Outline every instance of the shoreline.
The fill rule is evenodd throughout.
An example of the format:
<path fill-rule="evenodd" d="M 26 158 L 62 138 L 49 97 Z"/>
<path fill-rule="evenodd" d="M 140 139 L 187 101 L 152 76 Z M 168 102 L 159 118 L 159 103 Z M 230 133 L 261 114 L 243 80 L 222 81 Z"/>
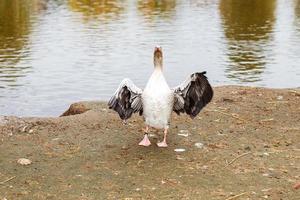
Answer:
<path fill-rule="evenodd" d="M 234 85 L 231 84 L 227 85 L 223 85 L 213 86 L 213 89 L 220 90 L 217 88 L 235 88 L 254 89 L 261 89 L 272 90 L 276 91 L 283 90 L 290 92 L 295 92 L 300 95 L 300 85 L 299 87 L 285 88 L 275 88 L 259 86 L 250 86 Z M 66 106 L 66 110 L 60 114 L 59 114 L 56 116 L 37 116 L 33 116 L 27 115 L 29 116 L 23 115 L 19 116 L 15 115 L 0 114 L 0 123 L 1 125 L 1 120 L 6 117 L 7 118 L 13 117 L 22 118 L 53 118 L 60 117 L 63 113 L 67 111 L 68 108 Z M 100 104 L 107 104 L 108 101 L 104 100 L 84 100 L 86 101 L 81 101 L 75 102 L 70 105 L 83 102 L 86 103 L 92 102 Z"/>
<path fill-rule="evenodd" d="M 173 114 L 169 137 L 169 147 L 164 149 L 156 147 L 155 143 L 162 138 L 162 131 L 151 130 L 151 146 L 147 148 L 136 145 L 142 137 L 143 119 L 137 115 L 129 119 L 127 125 L 123 125 L 117 114 L 108 109 L 105 102 L 92 101 L 74 103 L 65 113 L 65 117 L 24 117 L 4 116 L 0 117 L 0 182 L 8 180 L 0 186 L 0 199 L 97 199 L 101 197 L 107 199 L 216 199 L 226 199 L 241 194 L 240 199 L 296 199 L 300 191 L 292 187 L 300 181 L 300 168 L 297 164 L 300 158 L 300 89 L 274 89 L 239 86 L 214 87 L 214 98 L 193 121 L 185 115 Z M 32 164 L 25 166 L 16 163 L 19 158 L 31 159 Z M 174 152 L 179 148 L 185 149 L 185 152 Z"/>

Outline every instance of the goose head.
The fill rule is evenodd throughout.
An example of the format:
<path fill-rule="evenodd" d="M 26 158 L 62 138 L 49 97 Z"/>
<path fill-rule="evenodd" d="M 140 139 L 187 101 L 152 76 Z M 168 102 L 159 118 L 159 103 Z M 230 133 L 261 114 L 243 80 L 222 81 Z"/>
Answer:
<path fill-rule="evenodd" d="M 160 46 L 156 46 L 154 49 L 154 67 L 157 68 L 162 68 L 163 62 L 163 57 L 162 48 Z"/>

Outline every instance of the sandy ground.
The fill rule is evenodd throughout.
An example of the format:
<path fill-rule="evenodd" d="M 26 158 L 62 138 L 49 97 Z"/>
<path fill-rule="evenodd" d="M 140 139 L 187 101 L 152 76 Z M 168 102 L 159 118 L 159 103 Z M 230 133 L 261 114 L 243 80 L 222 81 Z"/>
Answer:
<path fill-rule="evenodd" d="M 0 117 L 0 200 L 31 199 L 81 199 L 85 200 L 98 199 L 219 199 L 223 200 L 236 199 L 242 200 L 251 199 L 293 200 L 300 199 L 300 189 L 294 189 L 295 185 L 300 182 L 300 89 L 287 89 L 283 90 L 230 86 L 214 88 L 215 94 L 213 101 L 193 121 L 184 115 L 180 116 L 173 115 L 168 148 L 158 148 L 155 144 L 162 136 L 162 131 L 151 130 L 152 145 L 147 148 L 136 145 L 142 137 L 143 120 L 138 115 L 130 119 L 128 125 L 123 125 L 116 114 L 107 108 L 106 103 L 96 102 L 85 102 L 77 104 L 81 111 L 87 111 L 82 114 L 53 118 L 32 118 Z M 27 158 L 33 162 L 28 165 L 17 164 L 18 158 Z M 178 148 L 183 148 L 185 152 L 174 152 Z M 64 115 L 73 113 L 69 111 Z"/>

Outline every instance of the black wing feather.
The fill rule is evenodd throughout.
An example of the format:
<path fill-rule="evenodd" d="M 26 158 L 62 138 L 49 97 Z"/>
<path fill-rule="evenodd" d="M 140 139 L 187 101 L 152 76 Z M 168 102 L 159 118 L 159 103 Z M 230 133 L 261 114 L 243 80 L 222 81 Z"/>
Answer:
<path fill-rule="evenodd" d="M 193 118 L 198 115 L 198 114 L 202 109 L 204 107 L 210 102 L 213 96 L 213 91 L 211 86 L 208 81 L 206 75 L 205 77 L 206 72 L 202 72 L 200 73 L 196 73 L 192 74 L 188 80 L 184 82 L 184 84 L 176 88 L 175 89 L 175 97 L 174 106 L 173 110 L 178 114 L 183 113 L 187 113 L 192 118 Z"/>
<path fill-rule="evenodd" d="M 115 110 L 119 115 L 122 120 L 125 120 L 131 117 L 133 113 L 137 112 L 141 115 L 143 111 L 142 108 L 141 96 L 141 92 L 139 88 L 138 88 L 128 79 L 124 79 L 121 83 L 114 96 L 113 95 L 108 103 L 109 108 Z"/>

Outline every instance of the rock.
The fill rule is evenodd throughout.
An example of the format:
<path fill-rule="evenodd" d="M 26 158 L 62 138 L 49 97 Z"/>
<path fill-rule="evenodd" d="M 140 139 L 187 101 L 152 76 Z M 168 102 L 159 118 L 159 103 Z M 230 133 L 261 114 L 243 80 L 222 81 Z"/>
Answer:
<path fill-rule="evenodd" d="M 293 187 L 294 187 L 294 189 L 298 190 L 296 189 L 300 189 L 300 182 L 296 183 Z"/>
<path fill-rule="evenodd" d="M 123 150 L 128 150 L 130 147 L 126 145 L 124 145 L 120 148 Z"/>
<path fill-rule="evenodd" d="M 221 97 L 221 101 L 226 102 L 233 103 L 235 101 L 232 99 L 223 97 L 222 99 Z"/>
<path fill-rule="evenodd" d="M 265 177 L 270 177 L 270 175 L 271 174 L 265 173 L 261 175 Z"/>
<path fill-rule="evenodd" d="M 190 132 L 187 130 L 180 130 L 180 132 L 179 130 L 180 134 L 188 134 Z"/>
<path fill-rule="evenodd" d="M 251 149 L 251 147 L 250 146 L 246 146 L 244 149 L 248 151 L 252 150 Z"/>
<path fill-rule="evenodd" d="M 30 160 L 25 158 L 21 158 L 17 160 L 17 163 L 21 165 L 29 165 L 33 162 Z"/>
<path fill-rule="evenodd" d="M 194 144 L 195 147 L 200 149 L 203 148 L 204 144 L 199 142 L 198 142 Z"/>
<path fill-rule="evenodd" d="M 27 125 L 23 127 L 21 131 L 22 132 L 26 132 L 26 128 L 29 126 Z"/>
<path fill-rule="evenodd" d="M 158 139 L 159 138 L 157 134 L 151 133 L 149 133 L 148 136 L 152 138 Z"/>
<path fill-rule="evenodd" d="M 87 108 L 86 107 L 84 104 L 80 103 L 74 103 L 73 105 L 72 103 L 68 110 L 63 113 L 60 117 L 73 115 L 80 114 L 81 114 L 91 109 Z"/>

